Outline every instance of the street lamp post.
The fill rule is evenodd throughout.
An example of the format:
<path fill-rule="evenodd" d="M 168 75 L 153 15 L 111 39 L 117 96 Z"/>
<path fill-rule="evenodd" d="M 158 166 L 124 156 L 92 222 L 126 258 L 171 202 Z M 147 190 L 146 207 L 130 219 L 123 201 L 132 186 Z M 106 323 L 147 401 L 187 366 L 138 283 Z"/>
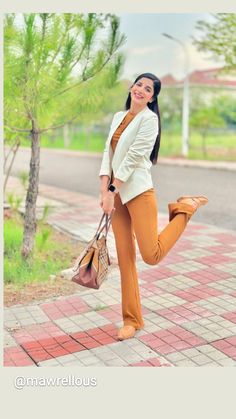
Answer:
<path fill-rule="evenodd" d="M 186 157 L 188 155 L 189 145 L 189 79 L 188 75 L 189 71 L 189 61 L 187 49 L 184 43 L 183 43 L 178 39 L 166 33 L 163 33 L 163 37 L 164 36 L 175 41 L 181 45 L 184 51 L 185 55 L 185 73 L 183 89 L 183 93 L 182 114 L 182 155 Z"/>

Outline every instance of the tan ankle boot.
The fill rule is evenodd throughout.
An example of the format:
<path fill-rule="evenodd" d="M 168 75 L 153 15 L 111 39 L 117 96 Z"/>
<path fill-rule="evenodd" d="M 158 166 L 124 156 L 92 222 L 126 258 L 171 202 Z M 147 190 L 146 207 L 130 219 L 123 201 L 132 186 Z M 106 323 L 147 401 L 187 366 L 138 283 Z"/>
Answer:
<path fill-rule="evenodd" d="M 199 207 L 208 203 L 208 198 L 207 198 L 204 196 L 183 196 L 179 198 L 178 197 L 177 202 L 179 202 L 184 203 L 192 205 L 195 209 L 195 210 L 199 208 Z"/>
<path fill-rule="evenodd" d="M 123 326 L 118 332 L 118 336 L 117 334 L 118 340 L 123 340 L 134 337 L 136 330 L 134 326 L 130 325 L 125 325 L 127 326 Z"/>

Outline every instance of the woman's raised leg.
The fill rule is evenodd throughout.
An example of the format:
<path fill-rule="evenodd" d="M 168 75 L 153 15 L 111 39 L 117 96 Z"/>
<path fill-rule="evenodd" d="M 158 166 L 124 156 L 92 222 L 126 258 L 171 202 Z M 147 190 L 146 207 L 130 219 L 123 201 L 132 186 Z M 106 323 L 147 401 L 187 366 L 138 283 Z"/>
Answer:
<path fill-rule="evenodd" d="M 169 219 L 170 221 L 160 234 L 158 232 L 158 211 L 157 200 L 154 188 L 151 188 L 126 203 L 129 213 L 141 255 L 143 259 L 147 264 L 154 265 L 158 264 L 175 244 L 183 232 L 186 226 L 188 221 L 195 210 L 192 205 L 180 202 L 173 203 L 169 204 Z"/>

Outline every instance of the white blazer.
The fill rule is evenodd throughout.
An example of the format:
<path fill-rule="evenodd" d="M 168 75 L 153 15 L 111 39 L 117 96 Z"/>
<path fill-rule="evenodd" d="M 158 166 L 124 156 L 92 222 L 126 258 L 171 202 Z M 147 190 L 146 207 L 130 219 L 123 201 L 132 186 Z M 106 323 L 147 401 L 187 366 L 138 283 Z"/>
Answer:
<path fill-rule="evenodd" d="M 124 182 L 119 190 L 121 201 L 124 204 L 136 196 L 153 187 L 153 183 L 151 174 L 151 170 L 152 163 L 150 159 L 150 155 L 154 146 L 159 129 L 158 122 L 158 118 L 156 114 L 146 106 L 145 108 L 136 115 L 122 133 L 120 137 L 114 153 L 111 146 L 111 140 L 113 135 L 128 111 L 121 111 L 116 113 L 113 118 L 107 140 L 105 145 L 99 176 L 104 175 L 108 175 L 111 179 L 111 173 L 113 169 L 114 177 Z"/>

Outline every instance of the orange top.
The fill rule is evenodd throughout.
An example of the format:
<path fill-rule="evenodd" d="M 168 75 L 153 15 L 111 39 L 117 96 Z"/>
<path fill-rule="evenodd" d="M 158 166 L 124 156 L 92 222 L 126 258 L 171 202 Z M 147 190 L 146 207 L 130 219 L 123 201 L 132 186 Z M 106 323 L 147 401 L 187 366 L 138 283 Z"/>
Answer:
<path fill-rule="evenodd" d="M 136 116 L 129 111 L 128 112 L 114 133 L 111 140 L 111 146 L 114 154 L 114 152 L 118 142 L 121 135 L 124 130 L 132 120 L 132 119 Z M 112 170 L 111 179 L 111 183 L 112 183 L 114 179 L 113 172 Z"/>

